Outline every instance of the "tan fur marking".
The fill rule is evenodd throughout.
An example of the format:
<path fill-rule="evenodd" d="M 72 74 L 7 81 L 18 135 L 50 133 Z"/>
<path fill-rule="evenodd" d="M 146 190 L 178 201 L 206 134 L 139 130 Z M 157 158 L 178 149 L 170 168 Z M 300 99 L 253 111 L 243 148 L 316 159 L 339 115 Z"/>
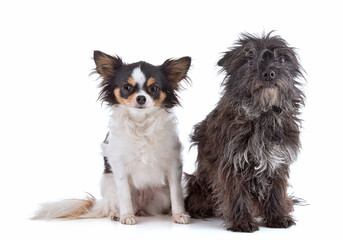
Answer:
<path fill-rule="evenodd" d="M 103 82 L 107 82 L 111 76 L 115 73 L 115 71 L 113 67 L 113 59 L 106 55 L 107 54 L 102 54 L 101 57 L 97 58 L 96 62 L 97 68 L 96 68 L 100 75 L 104 78 L 103 81 Z"/>
<path fill-rule="evenodd" d="M 261 95 L 262 100 L 266 103 L 268 102 L 271 105 L 275 104 L 277 100 L 278 96 L 278 89 L 276 88 L 266 88 L 262 90 L 262 94 Z"/>
<path fill-rule="evenodd" d="M 92 207 L 94 203 L 94 199 L 86 199 L 88 200 L 82 199 L 74 199 L 77 201 L 81 201 L 85 203 L 82 205 L 69 216 L 67 216 L 67 219 L 75 219 L 79 217 L 81 215 L 86 212 Z"/>
<path fill-rule="evenodd" d="M 188 71 L 190 62 L 186 60 L 183 58 L 179 59 L 170 61 L 168 66 L 167 69 L 169 70 L 168 79 L 174 83 L 175 84 L 176 84 L 184 78 L 186 77 L 187 71 Z"/>
<path fill-rule="evenodd" d="M 137 96 L 137 93 L 136 92 L 132 94 L 128 97 L 127 101 L 129 102 L 129 103 L 131 107 L 135 106 L 135 100 Z"/>
<path fill-rule="evenodd" d="M 129 83 L 133 86 L 137 85 L 136 84 L 135 80 L 131 77 L 128 79 L 128 83 Z"/>
<path fill-rule="evenodd" d="M 135 105 L 135 101 L 137 93 L 132 94 L 127 98 L 129 99 L 122 98 L 120 95 L 120 89 L 118 88 L 117 87 L 114 91 L 115 96 L 117 100 L 119 103 L 129 107 L 134 107 Z"/>
<path fill-rule="evenodd" d="M 151 78 L 148 79 L 147 83 L 147 87 L 148 87 L 155 83 L 155 79 L 151 77 Z"/>
<path fill-rule="evenodd" d="M 160 98 L 159 99 L 154 101 L 154 105 L 156 106 L 160 106 L 162 104 L 166 97 L 166 93 L 161 91 L 160 94 Z"/>
<path fill-rule="evenodd" d="M 101 57 L 101 58 L 98 59 L 98 61 L 100 65 L 111 66 L 111 65 L 113 61 L 113 59 L 112 59 L 106 55 L 104 53 Z"/>
<path fill-rule="evenodd" d="M 115 96 L 118 102 L 122 104 L 124 104 L 124 102 L 126 99 L 121 98 L 120 95 L 120 89 L 118 88 L 117 87 L 114 91 Z"/>

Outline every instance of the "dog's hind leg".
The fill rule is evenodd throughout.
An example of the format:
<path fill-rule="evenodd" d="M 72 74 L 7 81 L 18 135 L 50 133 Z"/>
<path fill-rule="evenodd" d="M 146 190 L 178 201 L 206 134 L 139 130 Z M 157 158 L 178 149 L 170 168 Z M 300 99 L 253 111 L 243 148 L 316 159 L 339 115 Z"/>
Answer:
<path fill-rule="evenodd" d="M 186 187 L 186 191 L 185 206 L 186 210 L 192 217 L 197 218 L 206 218 L 214 216 L 214 211 L 213 207 L 214 205 L 211 201 L 209 197 L 211 196 L 211 190 L 205 182 L 199 183 L 199 182 L 194 175 L 186 174 L 185 172 Z"/>
<path fill-rule="evenodd" d="M 171 205 L 169 188 L 168 186 L 165 186 L 161 187 L 156 187 L 143 190 L 138 190 L 140 195 L 136 196 L 132 196 L 134 197 L 133 202 L 135 203 L 135 207 L 136 215 L 142 215 L 140 216 L 149 215 L 154 215 L 169 214 L 171 209 Z"/>
<path fill-rule="evenodd" d="M 101 183 L 101 189 L 102 201 L 104 202 L 104 206 L 102 209 L 105 213 L 104 215 L 109 218 L 113 220 L 119 220 L 119 208 L 117 194 L 114 180 L 113 173 L 111 172 L 107 172 L 109 173 L 104 172 Z"/>

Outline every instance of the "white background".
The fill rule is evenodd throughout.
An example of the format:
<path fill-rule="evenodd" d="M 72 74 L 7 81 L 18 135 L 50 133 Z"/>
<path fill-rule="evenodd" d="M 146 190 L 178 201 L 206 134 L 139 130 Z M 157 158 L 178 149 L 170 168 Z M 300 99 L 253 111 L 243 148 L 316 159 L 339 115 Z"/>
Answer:
<path fill-rule="evenodd" d="M 166 238 L 187 238 L 278 239 L 325 237 L 332 239 L 342 239 L 342 153 L 342 62 L 342 5 L 333 1 L 178 1 L 120 1 L 0 1 L 0 113 L 0 194 L 1 239 L 111 239 L 136 236 L 141 239 Z M 139 218 L 137 226 L 124 226 L 106 219 L 65 221 L 28 221 L 40 202 L 84 196 L 84 192 L 89 192 L 99 198 L 99 181 L 103 168 L 99 145 L 106 133 L 108 110 L 96 101 L 98 93 L 96 75 L 88 76 L 94 67 L 92 56 L 93 50 L 100 50 L 110 54 L 119 54 L 127 63 L 142 60 L 158 65 L 168 58 L 174 57 L 191 56 L 193 60 L 189 74 L 193 83 L 180 94 L 183 107 L 176 110 L 180 123 L 180 135 L 184 148 L 184 168 L 186 172 L 193 172 L 196 150 L 189 151 L 189 135 L 194 124 L 202 120 L 220 98 L 220 86 L 223 76 L 218 74 L 216 64 L 222 52 L 232 45 L 241 32 L 260 33 L 274 30 L 296 48 L 307 73 L 306 95 L 307 99 L 303 113 L 302 150 L 297 162 L 292 167 L 291 179 L 294 195 L 306 199 L 310 206 L 295 208 L 294 216 L 298 220 L 296 226 L 286 230 L 262 228 L 254 234 L 234 233 L 223 230 L 219 218 L 206 221 L 196 220 L 186 226 L 173 224 L 170 216 Z"/>

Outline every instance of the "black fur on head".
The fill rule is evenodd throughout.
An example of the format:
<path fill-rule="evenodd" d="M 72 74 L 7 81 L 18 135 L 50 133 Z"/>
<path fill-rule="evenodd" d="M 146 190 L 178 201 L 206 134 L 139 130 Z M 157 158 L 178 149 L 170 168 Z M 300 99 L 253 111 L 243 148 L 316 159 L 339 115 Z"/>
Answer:
<path fill-rule="evenodd" d="M 156 66 L 143 61 L 130 64 L 124 63 L 120 57 L 116 56 L 111 56 L 100 51 L 94 51 L 94 59 L 96 66 L 94 73 L 98 73 L 102 79 L 102 80 L 99 86 L 101 90 L 100 89 L 99 99 L 111 106 L 117 104 L 126 103 L 130 100 L 129 96 L 133 93 L 135 89 L 132 85 L 132 91 L 128 94 L 122 94 L 122 85 L 128 82 L 134 69 L 139 67 L 145 76 L 147 81 L 141 86 L 143 90 L 149 93 L 149 79 L 156 85 L 158 86 L 158 96 L 152 96 L 158 105 L 167 108 L 171 108 L 178 104 L 179 104 L 177 92 L 181 89 L 181 80 L 189 81 L 187 74 L 191 64 L 191 57 L 184 57 L 177 59 L 167 59 L 162 65 Z M 113 93 L 116 89 L 120 90 L 117 94 Z"/>
<path fill-rule="evenodd" d="M 277 228 L 286 228 L 295 224 L 291 214 L 295 202 L 287 193 L 289 170 L 290 164 L 295 161 L 300 148 L 300 108 L 304 103 L 304 97 L 299 80 L 303 75 L 301 66 L 294 50 L 279 36 L 264 35 L 260 37 L 246 33 L 242 35 L 233 48 L 224 54 L 218 64 L 226 74 L 223 84 L 224 88 L 223 95 L 214 110 L 201 122 L 195 125 L 191 138 L 194 145 L 198 146 L 197 166 L 193 175 L 186 175 L 187 185 L 187 195 L 185 201 L 186 209 L 192 217 L 206 217 L 215 216 L 223 218 L 227 229 L 234 231 L 248 232 L 257 231 L 260 225 Z M 260 222 L 256 220 L 257 216 L 261 218 Z"/>
<path fill-rule="evenodd" d="M 223 82 L 225 89 L 225 99 L 229 104 L 236 105 L 241 105 L 248 112 L 252 114 L 257 114 L 262 111 L 267 111 L 273 107 L 288 110 L 296 109 L 300 107 L 304 104 L 304 97 L 302 91 L 300 90 L 301 84 L 298 79 L 303 77 L 303 71 L 294 48 L 290 47 L 285 40 L 278 36 L 272 36 L 272 31 L 266 35 L 259 36 L 246 33 L 242 34 L 236 45 L 223 55 L 223 57 L 218 61 L 218 65 L 222 67 L 222 71 L 226 73 L 226 77 Z"/>

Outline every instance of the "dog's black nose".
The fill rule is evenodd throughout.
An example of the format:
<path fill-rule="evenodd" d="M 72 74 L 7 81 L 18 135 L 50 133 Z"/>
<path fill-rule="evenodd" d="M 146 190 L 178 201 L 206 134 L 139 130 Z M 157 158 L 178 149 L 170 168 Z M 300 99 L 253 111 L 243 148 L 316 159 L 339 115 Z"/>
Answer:
<path fill-rule="evenodd" d="M 146 97 L 142 95 L 138 95 L 140 96 L 137 96 L 136 100 L 138 104 L 142 105 L 146 103 Z"/>
<path fill-rule="evenodd" d="M 262 78 L 265 80 L 273 80 L 276 76 L 276 74 L 274 70 L 266 70 L 268 71 L 263 71 L 262 74 Z"/>

